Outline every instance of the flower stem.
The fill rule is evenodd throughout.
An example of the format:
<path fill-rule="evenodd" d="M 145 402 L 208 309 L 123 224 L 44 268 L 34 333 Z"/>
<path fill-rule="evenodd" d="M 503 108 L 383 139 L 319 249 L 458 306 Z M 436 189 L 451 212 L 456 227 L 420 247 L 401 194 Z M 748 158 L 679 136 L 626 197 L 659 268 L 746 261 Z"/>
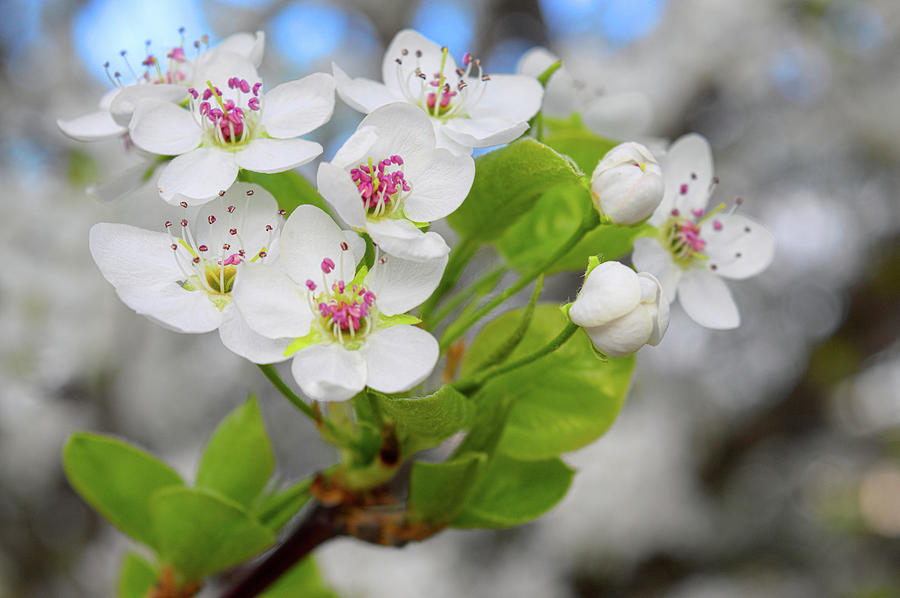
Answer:
<path fill-rule="evenodd" d="M 266 377 L 282 394 L 290 402 L 305 415 L 318 425 L 321 421 L 317 417 L 315 411 L 298 396 L 282 379 L 273 365 L 269 364 L 258 364 L 258 366 Z"/>
<path fill-rule="evenodd" d="M 452 386 L 462 393 L 470 395 L 476 391 L 491 378 L 504 374 L 528 364 L 560 348 L 580 327 L 570 321 L 565 328 L 552 340 L 545 346 L 529 355 L 512 362 L 491 367 L 484 370 L 469 378 L 456 382 Z"/>
<path fill-rule="evenodd" d="M 599 224 L 599 215 L 592 208 L 577 230 L 545 261 L 522 276 L 513 284 L 481 308 L 474 312 L 467 318 L 457 321 L 449 326 L 440 342 L 440 348 L 442 352 L 472 326 L 496 307 L 504 302 L 534 280 L 562 258 L 580 242 L 584 235 Z"/>
<path fill-rule="evenodd" d="M 424 323 L 426 329 L 431 330 L 435 328 L 451 313 L 457 308 L 466 303 L 474 297 L 479 296 L 488 292 L 498 284 L 501 277 L 507 270 L 507 266 L 502 265 L 488 273 L 457 293 L 430 317 Z"/>

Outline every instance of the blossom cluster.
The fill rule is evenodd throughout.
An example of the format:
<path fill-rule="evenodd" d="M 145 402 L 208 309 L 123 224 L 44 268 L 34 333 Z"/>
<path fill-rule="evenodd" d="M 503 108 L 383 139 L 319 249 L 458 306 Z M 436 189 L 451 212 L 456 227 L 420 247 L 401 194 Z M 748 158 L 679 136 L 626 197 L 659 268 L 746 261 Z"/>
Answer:
<path fill-rule="evenodd" d="M 268 88 L 259 74 L 265 35 L 238 34 L 211 48 L 197 42 L 194 53 L 180 45 L 167 51 L 165 62 L 151 55 L 141 62 L 146 71 L 125 82 L 119 72 L 109 74 L 116 89 L 102 99 L 98 112 L 58 123 L 63 133 L 82 141 L 124 136 L 138 151 L 158 157 L 158 196 L 180 211 L 157 232 L 109 222 L 92 227 L 89 246 L 98 267 L 127 306 L 164 326 L 187 334 L 217 330 L 225 347 L 259 365 L 291 360 L 291 372 L 306 396 L 317 401 L 347 400 L 367 387 L 385 393 L 405 392 L 428 379 L 440 357 L 439 343 L 411 312 L 430 297 L 442 279 L 452 248 L 429 224 L 453 213 L 466 200 L 477 172 L 471 150 L 511 142 L 526 133 L 537 111 L 568 95 L 571 76 L 560 70 L 549 79 L 547 96 L 537 76 L 556 60 L 542 49 L 527 55 L 518 74 L 488 75 L 478 58 L 466 53 L 458 64 L 447 49 L 407 29 L 393 38 L 382 63 L 382 82 L 348 76 L 336 63 L 330 73 L 316 73 Z M 771 262 L 775 245 L 769 232 L 745 216 L 706 207 L 715 184 L 709 147 L 702 137 L 693 134 L 677 140 L 660 160 L 642 144 L 627 141 L 608 152 L 589 178 L 595 205 L 604 221 L 623 227 L 648 222 L 647 234 L 635 240 L 633 261 L 639 272 L 615 261 L 591 265 L 583 288 L 567 313 L 603 353 L 619 358 L 662 339 L 676 295 L 689 316 L 712 329 L 738 326 L 738 310 L 720 277 L 741 279 L 757 274 Z M 367 115 L 332 158 L 317 165 L 316 189 L 344 227 L 319 207 L 301 204 L 288 216 L 267 189 L 239 180 L 240 172 L 280 173 L 310 162 L 323 153 L 321 144 L 301 138 L 331 120 L 336 93 L 347 105 Z M 636 134 L 645 124 L 642 102 L 606 98 L 600 105 L 575 102 L 597 129 L 605 121 L 632 123 L 625 129 Z"/>

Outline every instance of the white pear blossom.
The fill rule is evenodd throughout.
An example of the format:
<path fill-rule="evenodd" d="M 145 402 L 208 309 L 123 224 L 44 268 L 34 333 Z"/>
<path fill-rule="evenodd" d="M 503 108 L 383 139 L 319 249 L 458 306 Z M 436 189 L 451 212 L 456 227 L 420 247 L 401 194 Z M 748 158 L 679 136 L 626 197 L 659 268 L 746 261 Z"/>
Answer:
<path fill-rule="evenodd" d="M 305 394 L 316 401 L 337 401 L 349 399 L 367 386 L 385 393 L 403 392 L 422 382 L 433 370 L 439 355 L 438 342 L 429 332 L 410 324 L 416 319 L 402 314 L 422 303 L 436 288 L 447 262 L 447 257 L 419 263 L 385 255 L 378 256 L 371 271 L 355 268 L 365 251 L 363 242 L 354 232 L 341 230 L 325 212 L 313 206 L 301 205 L 290 216 L 282 232 L 280 267 L 249 263 L 238 273 L 234 289 L 235 303 L 250 327 L 268 338 L 293 340 L 287 352 L 293 354 L 292 373 Z"/>
<path fill-rule="evenodd" d="M 185 48 L 183 28 L 178 31 L 183 35 L 180 44 L 167 50 L 164 59 L 153 54 L 148 44 L 146 55 L 137 69 L 130 63 L 124 50 L 120 53 L 125 74 L 118 70 L 111 72 L 110 62 L 105 63 L 107 75 L 114 88 L 102 97 L 98 111 L 68 120 L 57 119 L 57 125 L 64 134 L 78 141 L 90 141 L 124 135 L 128 130 L 128 125 L 138 102 L 144 99 L 152 99 L 177 103 L 186 100 L 189 88 L 198 85 L 204 85 L 206 72 L 222 70 L 218 62 L 228 62 L 230 56 L 237 55 L 249 60 L 258 67 L 263 57 L 265 35 L 261 30 L 255 34 L 237 33 L 227 38 L 214 47 L 201 51 L 202 42 L 194 42 L 195 58 L 189 58 L 190 50 Z"/>
<path fill-rule="evenodd" d="M 309 162 L 323 152 L 321 145 L 298 137 L 319 127 L 330 119 L 334 105 L 334 83 L 330 74 L 316 73 L 300 79 L 284 83 L 265 93 L 254 66 L 249 60 L 230 54 L 231 61 L 218 63 L 219 68 L 204 72 L 208 78 L 202 88 L 190 88 L 188 109 L 159 100 L 142 100 L 137 106 L 129 126 L 130 136 L 139 148 L 155 154 L 177 156 L 164 166 L 158 180 L 159 194 L 168 203 L 202 204 L 214 197 L 219 191 L 228 189 L 235 180 L 240 169 L 266 173 L 282 172 Z"/>
<path fill-rule="evenodd" d="M 637 268 L 654 274 L 660 281 L 670 303 L 677 297 L 686 313 L 699 324 L 708 328 L 725 329 L 737 327 L 740 323 L 739 313 L 729 290 L 721 278 L 744 279 L 762 272 L 773 261 L 775 244 L 773 235 L 757 222 L 734 212 L 740 201 L 730 211 L 723 213 L 724 203 L 707 212 L 707 204 L 717 181 L 714 177 L 712 155 L 708 142 L 701 135 L 691 134 L 680 138 L 672 145 L 663 162 L 665 193 L 662 201 L 648 222 L 656 226 L 656 236 L 635 239 L 633 261 Z"/>
<path fill-rule="evenodd" d="M 647 96 L 639 92 L 606 93 L 600 85 L 574 78 L 564 63 L 549 79 L 546 86 L 542 111 L 546 116 L 558 118 L 569 118 L 573 112 L 579 113 L 585 126 L 598 135 L 616 140 L 623 140 L 645 134 L 652 120 L 652 107 Z M 559 61 L 558 57 L 543 47 L 534 47 L 519 59 L 518 72 L 538 78 L 548 67 Z"/>
<path fill-rule="evenodd" d="M 446 148 L 457 154 L 471 154 L 472 148 L 508 143 L 523 134 L 528 129 L 528 121 L 540 108 L 543 89 L 534 77 L 522 75 L 489 75 L 484 72 L 479 60 L 466 53 L 460 68 L 446 47 L 440 47 L 417 32 L 409 29 L 398 32 L 387 49 L 382 64 L 383 83 L 364 78 L 351 78 L 334 63 L 333 68 L 338 94 L 350 107 L 367 114 L 380 106 L 397 101 L 404 101 L 420 108 L 429 116 L 436 133 L 438 147 Z"/>
<path fill-rule="evenodd" d="M 598 164 L 591 177 L 591 190 L 595 205 L 600 212 L 606 215 L 616 224 L 625 225 L 635 224 L 649 217 L 661 202 L 664 190 L 662 171 L 650 151 L 643 145 L 633 142 L 628 142 L 619 145 L 610 150 Z"/>
<path fill-rule="evenodd" d="M 115 288 L 123 302 L 138 313 L 171 329 L 185 333 L 203 333 L 218 329 L 222 342 L 233 352 L 257 363 L 282 362 L 288 342 L 272 340 L 257 334 L 247 326 L 232 302 L 232 291 L 236 274 L 248 264 L 266 263 L 275 259 L 282 216 L 273 197 L 259 186 L 237 183 L 227 193 L 204 206 L 194 218 L 165 222 L 165 232 L 150 231 L 124 224 L 98 223 L 90 230 L 90 251 L 102 274 Z"/>
<path fill-rule="evenodd" d="M 569 317 L 574 324 L 583 327 L 595 347 L 600 351 L 612 357 L 623 357 L 635 352 L 645 344 L 657 345 L 667 329 L 669 317 L 669 304 L 663 297 L 662 287 L 655 277 L 645 272 L 637 273 L 617 261 L 603 262 L 590 270 L 582 288 L 569 310 Z"/>
<path fill-rule="evenodd" d="M 445 149 L 436 149 L 434 132 L 427 116 L 417 108 L 401 102 L 387 105 L 377 109 L 367 116 L 330 162 L 320 164 L 318 174 L 318 190 L 348 225 L 361 232 L 367 232 L 378 246 L 390 255 L 405 259 L 419 261 L 443 257 L 451 250 L 439 233 L 420 231 L 421 224 L 445 217 L 457 209 L 469 192 L 474 178 L 475 168 L 473 159 L 468 155 L 455 155 Z"/>

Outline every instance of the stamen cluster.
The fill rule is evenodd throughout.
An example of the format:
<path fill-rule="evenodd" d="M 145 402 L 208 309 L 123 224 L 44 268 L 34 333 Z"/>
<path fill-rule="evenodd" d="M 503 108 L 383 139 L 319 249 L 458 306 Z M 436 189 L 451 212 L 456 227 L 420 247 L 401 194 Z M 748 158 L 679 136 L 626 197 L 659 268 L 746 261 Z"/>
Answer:
<path fill-rule="evenodd" d="M 192 105 L 199 117 L 198 123 L 206 130 L 221 144 L 242 143 L 250 137 L 255 119 L 251 120 L 247 110 L 258 113 L 261 109 L 260 97 L 261 81 L 252 86 L 244 79 L 232 77 L 227 80 L 229 88 L 238 92 L 237 101 L 230 99 L 223 100 L 223 95 L 220 89 L 208 82 L 208 87 L 202 94 L 192 87 L 188 91 L 192 99 Z M 253 94 L 246 102 L 246 109 L 241 106 L 243 98 L 242 94 Z M 216 103 L 211 103 L 212 98 Z"/>
<path fill-rule="evenodd" d="M 393 155 L 378 162 L 375 168 L 370 157 L 368 164 L 362 164 L 350 171 L 351 177 L 356 184 L 366 209 L 373 215 L 378 216 L 390 211 L 395 211 L 400 205 L 401 193 L 409 193 L 411 188 L 404 175 L 402 168 L 404 161 L 399 155 Z"/>
<path fill-rule="evenodd" d="M 324 275 L 330 273 L 336 265 L 330 258 L 325 258 L 320 266 L 323 272 L 323 291 L 316 293 L 317 285 L 311 280 L 305 281 L 310 293 L 309 297 L 311 306 L 322 318 L 324 327 L 340 342 L 344 343 L 344 333 L 352 339 L 365 327 L 361 334 L 368 334 L 372 326 L 370 311 L 374 305 L 376 295 L 362 285 L 354 284 L 350 286 L 342 280 L 337 280 L 329 286 L 325 280 Z"/>
<path fill-rule="evenodd" d="M 463 57 L 463 68 L 457 68 L 451 73 L 445 73 L 449 48 L 441 47 L 442 58 L 439 72 L 432 74 L 430 79 L 422 70 L 420 60 L 423 54 L 421 50 L 416 50 L 413 54 L 415 58 L 414 67 L 407 70 L 407 66 L 410 62 L 408 49 L 401 49 L 401 56 L 395 59 L 401 90 L 407 100 L 422 107 L 430 116 L 443 119 L 451 118 L 455 116 L 467 116 L 466 107 L 476 104 L 483 96 L 486 83 L 491 77 L 483 72 L 479 59 L 475 58 L 468 52 Z"/>

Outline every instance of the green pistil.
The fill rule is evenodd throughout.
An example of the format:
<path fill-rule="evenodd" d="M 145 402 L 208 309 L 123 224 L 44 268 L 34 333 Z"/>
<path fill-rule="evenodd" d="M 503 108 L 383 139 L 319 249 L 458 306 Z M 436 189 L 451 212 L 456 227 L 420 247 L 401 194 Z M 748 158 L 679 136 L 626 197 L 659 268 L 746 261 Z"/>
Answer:
<path fill-rule="evenodd" d="M 435 92 L 435 96 L 434 117 L 441 115 L 441 107 L 440 107 L 442 96 L 443 87 L 446 80 L 444 73 L 444 69 L 449 51 L 447 45 L 442 48 L 442 58 L 440 68 L 440 75 L 439 84 Z"/>

